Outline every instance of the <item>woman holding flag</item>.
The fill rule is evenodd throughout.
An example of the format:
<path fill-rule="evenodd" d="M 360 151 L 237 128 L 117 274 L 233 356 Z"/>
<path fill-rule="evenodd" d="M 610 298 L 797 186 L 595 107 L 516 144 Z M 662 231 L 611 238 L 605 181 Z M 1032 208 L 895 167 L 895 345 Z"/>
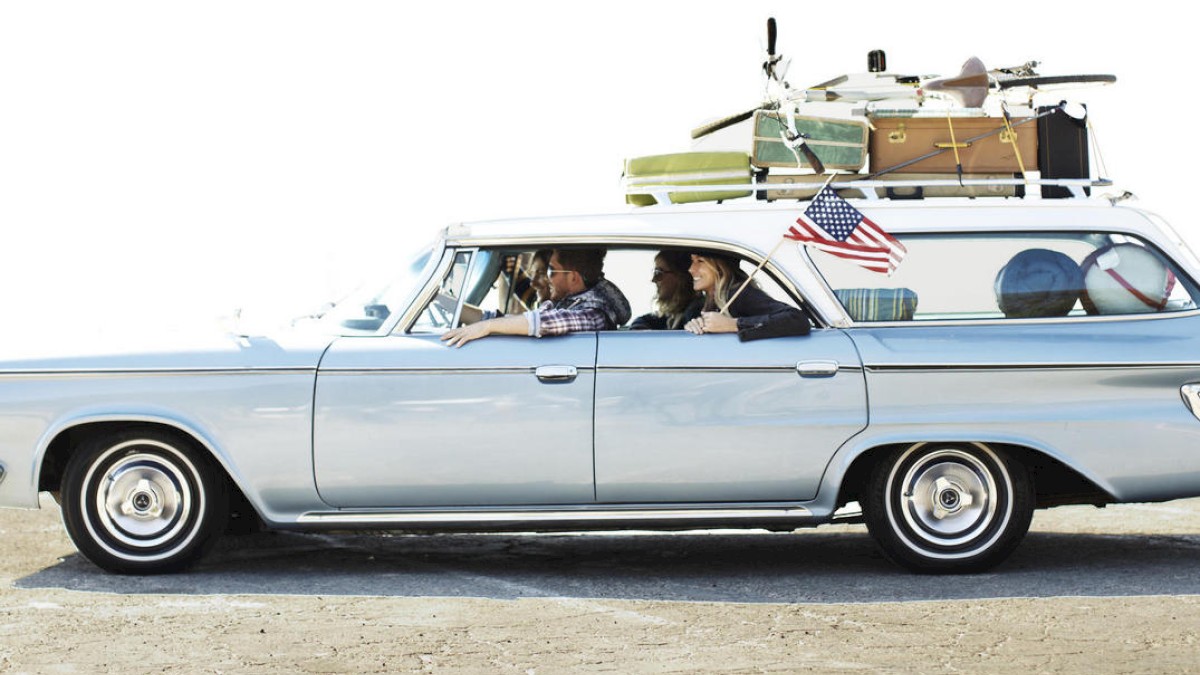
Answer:
<path fill-rule="evenodd" d="M 692 254 L 688 271 L 692 278 L 693 289 L 704 296 L 704 310 L 700 316 L 687 322 L 683 327 L 693 334 L 716 333 L 737 333 L 741 341 L 777 337 L 807 335 L 811 329 L 811 324 L 803 311 L 772 298 L 749 279 L 741 269 L 737 257 L 714 251 L 700 251 Z"/>

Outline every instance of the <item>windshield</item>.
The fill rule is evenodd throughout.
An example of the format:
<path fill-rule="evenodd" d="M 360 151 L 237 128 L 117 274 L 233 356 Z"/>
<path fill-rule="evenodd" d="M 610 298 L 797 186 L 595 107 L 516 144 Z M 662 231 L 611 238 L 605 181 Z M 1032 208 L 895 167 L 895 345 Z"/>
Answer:
<path fill-rule="evenodd" d="M 407 307 L 413 294 L 418 290 L 418 284 L 427 274 L 436 261 L 433 254 L 438 245 L 429 244 L 407 258 L 406 262 L 371 281 L 365 282 L 319 317 L 315 327 L 324 332 L 342 335 L 358 335 L 375 333 L 386 323 L 389 317 Z"/>

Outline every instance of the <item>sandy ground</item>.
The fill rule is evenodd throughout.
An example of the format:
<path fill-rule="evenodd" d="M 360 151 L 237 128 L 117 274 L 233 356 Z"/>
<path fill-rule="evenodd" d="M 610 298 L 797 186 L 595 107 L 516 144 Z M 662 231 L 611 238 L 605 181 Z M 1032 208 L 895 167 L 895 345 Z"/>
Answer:
<path fill-rule="evenodd" d="M 78 559 L 52 507 L 36 511 L 0 510 L 0 672 L 101 672 L 378 673 L 387 672 L 483 673 L 637 672 L 658 673 L 854 672 L 989 673 L 1072 672 L 1103 673 L 1200 672 L 1200 597 L 1193 594 L 1146 594 L 1117 597 L 1060 596 L 832 604 L 655 601 L 598 597 L 521 598 L 270 595 L 191 593 L 90 592 L 60 588 L 22 588 L 26 580 L 56 566 L 73 563 L 84 577 L 103 580 L 103 574 Z M 1200 500 L 1156 506 L 1134 505 L 1103 510 L 1072 507 L 1037 513 L 1033 529 L 1039 532 L 1152 534 L 1169 547 L 1177 540 L 1182 563 L 1194 569 L 1200 530 Z M 982 584 L 1005 576 L 1004 568 L 978 578 Z"/>

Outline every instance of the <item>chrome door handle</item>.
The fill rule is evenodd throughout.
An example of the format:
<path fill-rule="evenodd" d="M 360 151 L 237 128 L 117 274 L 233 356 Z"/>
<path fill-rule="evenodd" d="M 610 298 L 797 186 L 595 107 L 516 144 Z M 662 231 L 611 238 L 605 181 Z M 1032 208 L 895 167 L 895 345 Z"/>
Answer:
<path fill-rule="evenodd" d="M 815 360 L 798 362 L 796 366 L 796 370 L 801 377 L 831 377 L 837 374 L 839 367 L 838 361 L 824 360 Z"/>
<path fill-rule="evenodd" d="M 545 382 L 571 382 L 575 380 L 577 376 L 577 368 L 574 366 L 553 365 L 555 366 L 540 366 L 535 369 L 535 374 L 540 381 Z"/>

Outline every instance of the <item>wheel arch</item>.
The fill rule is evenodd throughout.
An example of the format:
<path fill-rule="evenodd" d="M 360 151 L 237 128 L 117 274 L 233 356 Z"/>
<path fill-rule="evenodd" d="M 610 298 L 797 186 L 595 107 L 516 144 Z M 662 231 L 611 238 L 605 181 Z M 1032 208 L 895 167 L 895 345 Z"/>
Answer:
<path fill-rule="evenodd" d="M 1022 439 L 1004 438 L 975 434 L 958 435 L 916 436 L 909 438 L 879 439 L 874 443 L 864 443 L 856 447 L 841 463 L 842 469 L 832 489 L 836 495 L 835 509 L 852 501 L 858 501 L 873 467 L 892 452 L 918 443 L 979 444 L 1004 451 L 1027 468 L 1032 479 L 1038 508 L 1070 504 L 1084 504 L 1101 505 L 1118 501 L 1111 487 L 1059 453 L 1038 443 Z"/>
<path fill-rule="evenodd" d="M 63 477 L 63 472 L 72 455 L 89 440 L 129 429 L 165 430 L 193 443 L 226 479 L 230 492 L 231 502 L 248 504 L 250 508 L 257 510 L 242 490 L 235 470 L 216 442 L 201 431 L 199 426 L 173 417 L 143 413 L 106 413 L 82 415 L 61 421 L 47 432 L 38 446 L 37 458 L 34 463 L 36 473 L 35 480 L 38 491 L 47 491 L 57 496 Z"/>

